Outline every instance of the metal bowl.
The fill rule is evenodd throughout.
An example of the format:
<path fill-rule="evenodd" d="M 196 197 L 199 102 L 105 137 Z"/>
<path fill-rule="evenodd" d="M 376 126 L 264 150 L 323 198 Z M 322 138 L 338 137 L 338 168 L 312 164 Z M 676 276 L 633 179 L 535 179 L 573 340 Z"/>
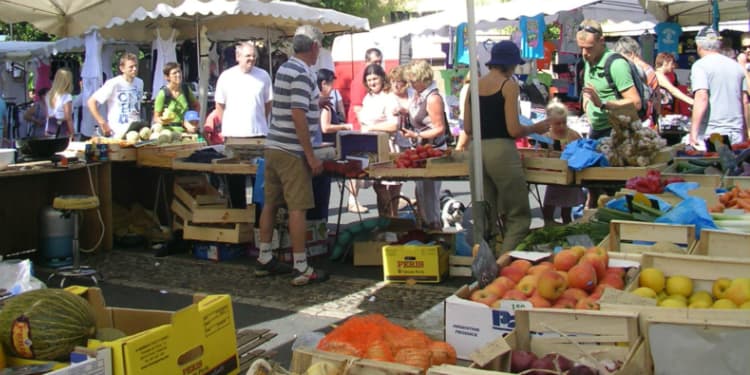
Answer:
<path fill-rule="evenodd" d="M 29 157 L 46 158 L 50 157 L 56 153 L 63 151 L 68 147 L 69 141 L 69 137 L 60 137 L 58 138 L 49 136 L 51 137 L 39 137 L 16 139 L 16 148 L 24 155 Z"/>

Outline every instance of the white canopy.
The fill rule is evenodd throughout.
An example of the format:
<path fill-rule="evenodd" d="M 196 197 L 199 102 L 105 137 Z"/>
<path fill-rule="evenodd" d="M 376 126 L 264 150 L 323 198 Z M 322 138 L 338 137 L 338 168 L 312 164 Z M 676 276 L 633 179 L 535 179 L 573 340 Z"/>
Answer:
<path fill-rule="evenodd" d="M 647 13 L 637 0 L 559 0 L 555 1 L 543 0 L 513 0 L 506 3 L 499 3 L 480 7 L 476 9 L 476 30 L 484 30 L 502 27 L 515 24 L 520 16 L 534 16 L 540 14 L 548 15 L 547 22 L 556 21 L 556 14 L 562 11 L 583 8 L 584 17 L 610 23 L 629 22 L 656 21 L 656 19 Z M 449 27 L 455 28 L 460 24 L 467 21 L 467 10 L 463 3 L 457 2 L 452 9 L 430 15 L 371 29 L 371 33 L 398 38 L 411 34 L 416 35 L 432 33 L 443 35 L 448 35 L 447 31 Z"/>
<path fill-rule="evenodd" d="M 665 21 L 670 20 L 684 26 L 708 25 L 712 24 L 713 6 L 711 0 L 640 0 L 644 7 L 660 21 Z M 750 16 L 748 9 L 749 4 L 747 0 L 713 0 L 717 2 L 721 21 L 748 20 Z"/>
<path fill-rule="evenodd" d="M 365 18 L 357 17 L 330 9 L 316 8 L 293 2 L 276 0 L 271 1 L 251 0 L 186 0 L 175 7 L 168 2 L 158 4 L 152 8 L 140 7 L 130 15 L 124 18 L 112 18 L 100 31 L 103 37 L 133 41 L 152 41 L 154 37 L 154 29 L 165 25 L 178 30 L 180 39 L 196 38 L 196 21 L 200 27 L 206 26 L 209 38 L 216 33 L 225 33 L 229 30 L 245 30 L 245 39 L 248 35 L 265 37 L 270 33 L 285 35 L 291 35 L 300 24 L 310 24 L 318 27 L 324 32 L 357 31 L 369 30 L 369 21 Z M 240 38 L 242 32 L 233 34 L 233 38 Z"/>
<path fill-rule="evenodd" d="M 55 54 L 73 51 L 80 51 L 83 47 L 83 38 L 72 37 L 70 38 L 64 38 L 56 41 L 44 42 L 10 41 L 6 41 L 0 42 L 0 60 L 8 60 L 21 61 L 26 60 L 32 57 L 44 57 Z"/>
<path fill-rule="evenodd" d="M 73 36 L 82 36 L 91 26 L 103 26 L 110 19 L 115 16 L 126 16 L 139 6 L 152 7 L 160 1 L 156 0 L 0 0 L 0 21 L 8 23 L 29 22 L 40 30 L 60 37 Z M 177 3 L 183 0 L 170 0 L 169 3 Z"/>

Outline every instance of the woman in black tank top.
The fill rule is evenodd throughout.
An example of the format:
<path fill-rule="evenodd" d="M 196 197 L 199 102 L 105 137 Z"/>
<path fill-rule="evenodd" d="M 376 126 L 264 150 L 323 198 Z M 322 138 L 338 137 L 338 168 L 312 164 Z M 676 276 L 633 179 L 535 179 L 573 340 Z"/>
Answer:
<path fill-rule="evenodd" d="M 549 121 L 545 120 L 530 126 L 522 126 L 519 121 L 519 85 L 513 78 L 513 73 L 517 65 L 523 64 L 518 47 L 511 41 L 503 41 L 492 46 L 491 59 L 486 63 L 490 71 L 478 81 L 482 160 L 482 182 L 486 200 L 490 206 L 488 234 L 492 236 L 500 234 L 499 220 L 503 220 L 503 231 L 502 252 L 513 250 L 516 246 L 528 233 L 531 217 L 527 187 L 520 156 L 515 145 L 515 139 L 526 137 L 531 133 L 545 134 L 549 128 Z M 466 101 L 466 110 L 464 116 L 464 130 L 468 135 L 472 135 L 472 124 L 469 95 Z"/>

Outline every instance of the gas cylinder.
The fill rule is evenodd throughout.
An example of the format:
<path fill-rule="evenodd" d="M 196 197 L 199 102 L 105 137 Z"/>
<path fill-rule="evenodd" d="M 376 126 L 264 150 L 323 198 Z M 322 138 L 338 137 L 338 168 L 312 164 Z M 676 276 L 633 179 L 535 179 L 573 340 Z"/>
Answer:
<path fill-rule="evenodd" d="M 39 263 L 51 267 L 60 267 L 72 264 L 72 250 L 75 227 L 74 222 L 76 215 L 67 214 L 49 206 L 42 208 L 40 215 L 40 237 L 39 241 L 40 247 L 39 258 Z"/>

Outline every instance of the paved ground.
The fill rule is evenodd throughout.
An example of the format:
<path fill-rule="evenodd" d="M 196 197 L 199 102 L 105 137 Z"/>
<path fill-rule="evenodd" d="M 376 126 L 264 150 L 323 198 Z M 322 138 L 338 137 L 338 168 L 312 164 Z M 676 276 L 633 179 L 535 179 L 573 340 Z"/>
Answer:
<path fill-rule="evenodd" d="M 175 310 L 190 304 L 190 294 L 197 292 L 230 294 L 233 298 L 236 327 L 265 328 L 277 333 L 277 337 L 260 348 L 276 351 L 274 359 L 287 368 L 291 360 L 291 346 L 297 336 L 311 331 L 325 331 L 333 324 L 354 314 L 370 312 L 383 314 L 398 323 L 423 329 L 436 338 L 442 338 L 442 301 L 462 285 L 472 281 L 467 278 L 450 278 L 442 283 L 410 285 L 384 283 L 381 267 L 353 267 L 350 259 L 333 262 L 324 257 L 313 260 L 313 265 L 331 270 L 332 279 L 326 283 L 298 288 L 290 286 L 288 277 L 254 278 L 252 271 L 252 260 L 247 258 L 235 261 L 217 263 L 195 259 L 185 253 L 156 258 L 152 251 L 136 248 L 119 248 L 114 251 L 88 258 L 84 261 L 101 271 L 106 280 L 99 284 L 103 289 L 107 304 L 113 306 L 170 310 Z M 456 198 L 466 204 L 470 202 L 468 182 L 445 182 L 443 187 L 451 190 Z M 370 212 L 361 216 L 367 218 L 376 216 L 375 197 L 371 188 L 361 191 L 361 202 L 370 208 Z M 329 223 L 336 223 L 338 192 L 332 188 Z M 344 209 L 342 226 L 360 220 L 360 215 L 349 213 Z M 531 199 L 535 217 L 531 226 L 541 225 L 537 204 Z M 406 183 L 403 190 L 405 195 L 413 197 L 413 183 Z M 329 225 L 331 231 L 335 225 Z"/>

